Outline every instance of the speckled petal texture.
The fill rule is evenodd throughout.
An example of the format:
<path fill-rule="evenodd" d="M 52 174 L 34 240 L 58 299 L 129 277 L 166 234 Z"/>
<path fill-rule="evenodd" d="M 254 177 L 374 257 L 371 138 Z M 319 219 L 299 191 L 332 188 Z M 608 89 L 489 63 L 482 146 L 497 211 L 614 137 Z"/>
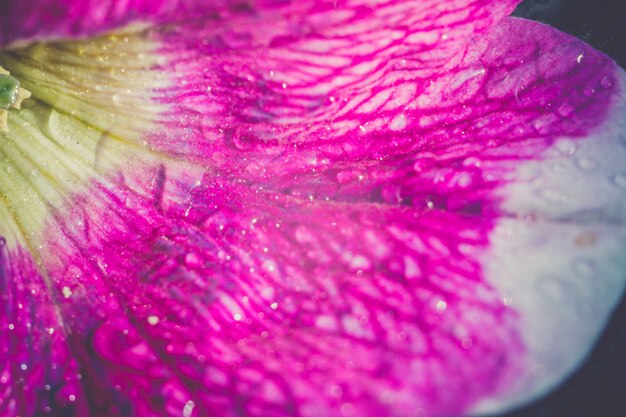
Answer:
<path fill-rule="evenodd" d="M 199 20 L 133 33 L 156 42 L 160 59 L 151 71 L 171 84 L 154 88 L 149 99 L 159 113 L 140 145 L 127 138 L 127 160 L 99 176 L 95 174 L 48 211 L 43 231 L 14 247 L 3 244 L 0 259 L 0 359 L 0 414 L 25 416 L 346 417 L 440 417 L 500 411 L 538 396 L 565 377 L 585 357 L 623 289 L 626 197 L 623 72 L 606 57 L 577 40 L 536 23 L 506 18 L 515 2 L 281 2 L 269 7 L 228 7 Z M 52 103 L 64 93 L 52 91 L 45 99 Z"/>

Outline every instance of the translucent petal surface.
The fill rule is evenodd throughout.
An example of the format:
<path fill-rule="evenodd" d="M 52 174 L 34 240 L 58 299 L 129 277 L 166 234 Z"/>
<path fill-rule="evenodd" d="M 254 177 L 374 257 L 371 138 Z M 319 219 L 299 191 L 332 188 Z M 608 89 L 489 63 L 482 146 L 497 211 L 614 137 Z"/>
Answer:
<path fill-rule="evenodd" d="M 435 1 L 358 7 L 307 3 L 214 16 L 210 22 L 129 33 L 83 43 L 37 46 L 1 55 L 0 61 L 35 94 L 29 108 L 10 115 L 10 130 L 1 147 L 10 176 L 1 181 L 4 245 L 0 273 L 4 309 L 0 315 L 0 354 L 9 359 L 0 371 L 0 410 L 6 414 L 185 416 L 445 416 L 499 410 L 532 398 L 563 378 L 585 355 L 622 290 L 624 275 L 624 143 L 622 74 L 608 59 L 573 39 L 538 24 L 506 19 L 491 27 L 511 5 L 481 8 L 485 2 L 439 7 Z M 30 167 L 46 170 L 46 176 L 30 175 Z M 85 55 L 90 61 L 87 72 L 79 68 Z"/>

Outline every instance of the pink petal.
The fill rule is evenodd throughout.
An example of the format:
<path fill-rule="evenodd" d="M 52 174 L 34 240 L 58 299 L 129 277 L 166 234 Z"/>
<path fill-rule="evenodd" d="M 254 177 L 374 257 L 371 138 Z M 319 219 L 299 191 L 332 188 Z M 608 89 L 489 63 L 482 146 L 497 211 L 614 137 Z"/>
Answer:
<path fill-rule="evenodd" d="M 207 161 L 216 174 L 251 184 L 256 191 L 272 190 L 310 201 L 344 201 L 357 206 L 365 201 L 421 211 L 431 207 L 464 216 L 492 219 L 484 233 L 492 245 L 474 252 L 482 267 L 481 278 L 494 284 L 508 304 L 513 302 L 522 318 L 517 329 L 527 348 L 521 372 L 507 394 L 488 396 L 477 408 L 484 411 L 519 403 L 544 392 L 567 375 L 586 354 L 622 292 L 624 230 L 609 225 L 623 212 L 625 197 L 615 179 L 624 178 L 620 170 L 626 158 L 622 147 L 612 139 L 623 129 L 606 122 L 621 115 L 621 76 L 609 59 L 572 38 L 537 24 L 514 20 L 504 21 L 485 37 L 479 23 L 473 29 L 477 35 L 467 49 L 447 48 L 436 19 L 419 19 L 440 35 L 433 38 L 436 48 L 413 45 L 420 53 L 407 53 L 406 38 L 398 45 L 389 42 L 390 34 L 379 35 L 382 43 L 370 51 L 377 33 L 368 42 L 340 45 L 341 29 L 358 26 L 362 14 L 334 15 L 323 10 L 299 15 L 294 26 L 263 28 L 261 20 L 229 21 L 228 27 L 181 29 L 163 34 L 167 53 L 173 53 L 181 94 L 163 98 L 179 104 L 168 125 L 183 142 L 155 137 L 151 143 L 156 149 Z M 562 309 L 562 295 L 568 293 L 584 308 Z M 580 275 L 582 268 L 605 277 L 593 285 Z M 561 149 L 578 140 L 588 145 L 574 145 L 579 151 L 575 158 Z M 445 31 L 462 30 L 467 20 L 446 23 Z M 290 30 L 313 26 L 305 35 L 290 35 Z M 261 26 L 264 30 L 258 38 L 246 28 Z M 370 66 L 364 74 L 353 73 L 364 61 Z M 566 167 L 564 174 L 550 174 L 559 164 Z M 587 218 L 599 219 L 597 224 L 589 224 Z M 197 114 L 210 114 L 208 121 Z"/>
<path fill-rule="evenodd" d="M 149 142 L 156 149 L 205 161 L 210 158 L 217 167 L 240 174 L 271 168 L 263 165 L 270 163 L 289 176 L 291 170 L 311 170 L 311 164 L 327 163 L 329 158 L 354 161 L 361 158 L 376 159 L 389 156 L 389 147 L 393 146 L 399 156 L 411 149 L 403 142 L 412 142 L 403 131 L 418 124 L 419 120 L 400 121 L 400 109 L 405 108 L 409 117 L 425 105 L 415 100 L 434 83 L 432 90 L 449 81 L 438 77 L 461 63 L 471 38 L 486 36 L 490 27 L 515 8 L 516 1 L 445 1 L 420 1 L 356 2 L 344 5 L 333 2 L 302 2 L 245 14 L 218 16 L 213 25 L 202 22 L 168 28 L 157 35 L 164 46 L 160 53 L 169 59 L 171 67 L 164 67 L 176 78 L 175 85 L 163 91 L 161 100 L 173 108 L 167 116 L 167 127 L 174 137 L 159 135 Z M 390 140 L 381 138 L 389 127 L 397 131 Z M 265 172 L 266 177 L 273 177 L 278 172 Z M 437 97 L 422 97 L 429 102 Z M 298 152 L 288 151 L 297 147 Z"/>
<path fill-rule="evenodd" d="M 1 284 L 10 289 L 2 323 L 16 323 L 3 335 L 11 363 L 25 363 L 26 370 L 7 364 L 0 375 L 13 384 L 0 399 L 0 411 L 28 416 L 49 406 L 57 415 L 378 416 L 439 416 L 505 408 L 536 396 L 564 377 L 580 361 L 602 327 L 623 287 L 625 147 L 614 139 L 624 134 L 624 126 L 615 124 L 624 110 L 623 76 L 607 58 L 575 40 L 537 24 L 507 19 L 489 31 L 501 11 L 437 15 L 450 21 L 396 15 L 383 7 L 343 14 L 320 5 L 303 15 L 282 9 L 262 12 L 281 17 L 278 23 L 243 15 L 211 27 L 175 28 L 157 33 L 172 64 L 164 67 L 180 88 L 163 90 L 161 100 L 172 108 L 161 117 L 167 133 L 146 138 L 152 148 L 185 158 L 177 160 L 141 155 L 116 175 L 96 179 L 51 214 L 40 259 L 45 275 L 39 275 L 23 248 L 3 251 Z M 398 44 L 367 50 L 375 41 L 340 32 L 379 21 L 370 34 L 387 40 L 394 21 L 409 25 Z M 338 68 L 326 68 L 342 37 L 356 46 Z M 423 33 L 419 21 L 453 41 L 447 49 L 443 37 L 417 37 L 407 52 L 409 33 Z M 360 61 L 380 66 L 346 78 Z M 37 336 L 16 347 L 14 331 Z M 62 318 L 63 331 L 45 334 L 55 323 L 56 313 Z M 314 73 L 311 62 L 322 50 L 325 58 Z M 57 357 L 40 355 L 51 348 Z M 478 36 L 467 45 L 469 31 Z M 47 395 L 46 383 L 57 390 Z"/>
<path fill-rule="evenodd" d="M 478 399 L 499 391 L 520 371 L 522 351 L 516 330 L 516 313 L 502 304 L 496 292 L 481 278 L 479 263 L 467 254 L 485 247 L 489 222 L 444 212 L 417 210 L 363 203 L 355 204 L 306 202 L 276 193 L 259 193 L 245 186 L 236 186 L 204 176 L 190 192 L 180 188 L 159 204 L 123 184 L 93 187 L 89 199 L 79 196 L 72 202 L 72 216 L 55 224 L 47 231 L 46 271 L 55 278 L 54 291 L 64 323 L 73 335 L 83 335 L 74 348 L 86 355 L 75 357 L 82 376 L 94 384 L 82 387 L 70 369 L 66 375 L 79 408 L 98 398 L 100 408 L 133 404 L 135 416 L 176 415 L 192 400 L 198 415 L 341 415 L 408 415 L 422 408 L 437 416 L 461 412 Z M 166 188 L 175 187 L 168 171 L 156 170 Z M 71 296 L 63 298 L 63 288 L 70 288 Z"/>
<path fill-rule="evenodd" d="M 0 46 L 4 46 L 19 43 L 51 39 L 84 37 L 94 35 L 132 23 L 165 23 L 179 21 L 183 19 L 203 16 L 222 9 L 236 8 L 239 3 L 226 0 L 6 0 L 1 3 L 2 23 L 0 34 Z"/>

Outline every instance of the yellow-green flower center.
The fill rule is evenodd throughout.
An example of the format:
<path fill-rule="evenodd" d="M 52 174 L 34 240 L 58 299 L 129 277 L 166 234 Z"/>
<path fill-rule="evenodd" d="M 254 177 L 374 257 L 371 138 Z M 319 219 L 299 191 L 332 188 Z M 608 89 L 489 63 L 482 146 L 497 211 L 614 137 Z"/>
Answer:
<path fill-rule="evenodd" d="M 155 69 L 158 60 L 153 53 L 155 46 L 146 33 L 132 32 L 125 35 L 119 34 L 81 41 L 58 42 L 32 45 L 22 49 L 0 52 L 0 233 L 8 243 L 17 242 L 39 245 L 45 224 L 51 217 L 51 209 L 62 207 L 72 193 L 84 191 L 92 179 L 105 180 L 112 171 L 129 163 L 132 156 L 145 152 L 145 135 L 155 129 L 155 118 L 163 109 L 154 99 L 154 92 L 167 85 Z M 33 96 L 21 106 L 23 100 L 29 96 Z"/>

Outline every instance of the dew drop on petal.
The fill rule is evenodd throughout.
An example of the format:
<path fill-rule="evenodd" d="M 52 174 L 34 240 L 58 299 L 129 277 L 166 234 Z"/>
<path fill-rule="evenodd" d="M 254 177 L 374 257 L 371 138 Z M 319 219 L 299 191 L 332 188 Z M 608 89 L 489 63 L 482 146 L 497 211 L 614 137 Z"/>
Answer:
<path fill-rule="evenodd" d="M 613 184 L 622 189 L 626 189 L 626 174 L 618 174 L 614 176 L 613 176 L 611 180 Z"/>
<path fill-rule="evenodd" d="M 585 157 L 584 157 L 577 160 L 577 164 L 579 168 L 585 171 L 591 171 L 595 169 L 598 165 L 597 161 L 591 158 Z"/>
<path fill-rule="evenodd" d="M 185 405 L 183 409 L 183 416 L 186 417 L 190 417 L 195 407 L 195 403 L 193 401 L 189 400 Z"/>
<path fill-rule="evenodd" d="M 66 286 L 62 288 L 63 297 L 67 299 L 71 297 L 72 293 L 71 289 L 68 287 Z"/>

